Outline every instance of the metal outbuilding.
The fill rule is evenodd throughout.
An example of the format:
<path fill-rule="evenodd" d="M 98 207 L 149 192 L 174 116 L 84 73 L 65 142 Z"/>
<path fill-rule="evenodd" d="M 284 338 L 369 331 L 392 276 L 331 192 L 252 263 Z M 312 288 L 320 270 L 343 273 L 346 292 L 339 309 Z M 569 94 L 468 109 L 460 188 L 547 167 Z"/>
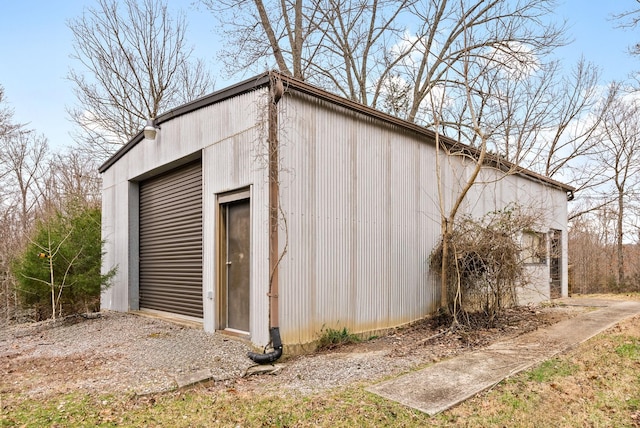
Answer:
<path fill-rule="evenodd" d="M 141 132 L 99 168 L 103 179 L 103 238 L 106 244 L 103 268 L 118 267 L 113 285 L 101 295 L 102 308 L 120 311 L 140 310 L 171 314 L 201 322 L 206 331 L 222 330 L 248 339 L 257 346 L 266 346 L 274 338 L 270 327 L 277 326 L 284 345 L 294 347 L 313 342 L 324 328 L 346 329 L 355 333 L 379 331 L 416 320 L 435 312 L 439 302 L 439 284 L 429 269 L 429 256 L 441 236 L 435 137 L 434 132 L 273 72 L 245 81 L 165 113 L 148 125 L 150 139 Z M 463 204 L 465 214 L 480 216 L 515 202 L 542 210 L 540 236 L 551 256 L 530 265 L 532 286 L 519 294 L 524 301 L 539 301 L 567 295 L 567 200 L 573 188 L 520 168 L 506 175 L 500 166 L 489 162 Z M 450 155 L 441 165 L 442 201 L 450 205 L 474 163 Z M 439 137 L 445 144 L 456 145 L 454 141 Z"/>

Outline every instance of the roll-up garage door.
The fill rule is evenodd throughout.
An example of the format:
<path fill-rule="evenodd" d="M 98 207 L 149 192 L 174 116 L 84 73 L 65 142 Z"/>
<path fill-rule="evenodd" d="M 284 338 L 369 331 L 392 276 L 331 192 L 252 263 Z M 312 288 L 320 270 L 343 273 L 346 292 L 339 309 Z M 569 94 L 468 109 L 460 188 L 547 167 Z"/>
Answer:
<path fill-rule="evenodd" d="M 139 192 L 140 207 L 139 230 L 139 303 L 141 309 L 151 309 L 200 318 L 203 318 L 202 287 L 202 170 L 201 163 L 197 162 L 140 183 Z"/>

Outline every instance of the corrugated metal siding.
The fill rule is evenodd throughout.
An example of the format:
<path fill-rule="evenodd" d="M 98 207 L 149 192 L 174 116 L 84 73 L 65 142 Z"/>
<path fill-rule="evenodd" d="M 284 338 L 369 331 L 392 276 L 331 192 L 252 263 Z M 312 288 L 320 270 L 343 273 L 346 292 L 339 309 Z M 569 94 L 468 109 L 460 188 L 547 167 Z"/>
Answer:
<path fill-rule="evenodd" d="M 440 204 L 447 213 L 475 165 L 460 157 L 441 155 L 441 175 L 444 202 L 439 200 L 435 148 L 432 142 L 403 129 L 377 121 L 303 95 L 294 94 L 283 99 L 285 106 L 281 115 L 281 199 L 287 218 L 289 233 L 289 249 L 280 270 L 280 310 L 281 330 L 285 343 L 305 343 L 315 340 L 324 328 L 347 328 L 354 332 L 371 331 L 395 326 L 421 318 L 433 312 L 439 304 L 439 282 L 428 266 L 430 254 L 440 239 Z M 562 201 L 563 193 L 518 175 L 504 176 L 495 169 L 485 169 L 464 202 L 459 215 L 471 214 L 479 218 L 487 212 L 502 208 L 511 202 L 534 203 L 546 210 L 545 224 L 552 225 L 562 221 Z"/>
<path fill-rule="evenodd" d="M 251 187 L 251 222 L 250 317 L 250 325 L 251 341 L 258 346 L 265 346 L 269 341 L 268 314 L 269 250 L 268 207 L 267 170 L 260 160 L 265 158 L 265 137 L 259 132 L 264 128 L 257 126 L 209 146 L 203 150 L 205 202 L 205 257 L 206 287 L 215 291 L 220 267 L 217 267 L 219 246 L 216 240 L 218 226 L 214 220 L 219 215 L 216 195 L 238 189 Z M 238 110 L 232 114 L 241 114 Z"/>
<path fill-rule="evenodd" d="M 118 205 L 116 199 L 117 193 L 115 187 L 109 187 L 102 190 L 102 221 L 101 225 L 102 233 L 102 239 L 109 248 L 116 248 L 116 242 L 120 244 L 120 248 L 124 246 L 126 252 L 128 237 L 126 233 L 128 229 L 125 224 L 118 228 L 116 223 L 118 217 L 111 214 Z M 129 309 L 128 302 L 128 287 L 110 287 L 101 293 L 101 307 L 115 310 L 126 311 Z M 114 284 L 128 284 L 128 260 L 118 260 L 116 259 L 117 251 L 113 250 L 105 252 L 102 261 L 102 273 L 105 274 L 114 266 L 118 266 L 114 280 Z"/>
<path fill-rule="evenodd" d="M 139 281 L 140 305 L 141 309 L 151 309 L 202 318 L 203 314 L 202 291 L 202 168 L 201 163 L 197 162 L 158 177 L 142 182 L 140 186 L 140 248 L 140 277 Z"/>
<path fill-rule="evenodd" d="M 421 318 L 435 310 L 438 288 L 428 270 L 428 255 L 439 235 L 439 219 L 433 199 L 435 184 L 434 148 L 409 133 L 310 98 L 296 95 L 282 99 L 287 103 L 280 118 L 283 129 L 280 134 L 282 151 L 281 196 L 289 231 L 289 251 L 281 266 L 280 301 L 281 330 L 285 343 L 305 343 L 316 339 L 323 328 L 347 328 L 353 332 L 371 331 L 395 326 Z"/>

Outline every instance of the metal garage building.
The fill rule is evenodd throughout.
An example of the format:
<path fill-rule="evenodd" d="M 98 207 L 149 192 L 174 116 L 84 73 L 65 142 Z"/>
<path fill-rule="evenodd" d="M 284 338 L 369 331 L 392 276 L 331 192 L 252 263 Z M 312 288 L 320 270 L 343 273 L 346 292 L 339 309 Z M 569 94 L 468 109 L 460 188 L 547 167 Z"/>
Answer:
<path fill-rule="evenodd" d="M 201 322 L 207 331 L 221 330 L 247 338 L 260 347 L 270 341 L 269 326 L 279 326 L 284 345 L 295 346 L 313 342 L 323 327 L 347 328 L 352 332 L 377 331 L 422 318 L 437 309 L 440 288 L 428 267 L 428 257 L 440 237 L 434 133 L 276 73 L 266 73 L 163 114 L 155 120 L 155 138 L 146 138 L 141 132 L 103 165 L 103 238 L 106 242 L 105 268 L 119 267 L 113 286 L 102 294 L 102 308 L 121 311 L 144 310 L 174 314 Z M 524 300 L 543 300 L 567 293 L 567 195 L 573 188 L 524 170 L 502 177 L 499 169 L 487 167 L 465 201 L 464 212 L 478 216 L 516 202 L 545 208 L 540 231 L 552 256 L 531 267 L 534 289 L 522 291 Z M 469 172 L 472 164 L 453 157 L 446 162 L 442 176 L 445 204 L 450 204 L 460 188 L 459 178 Z"/>

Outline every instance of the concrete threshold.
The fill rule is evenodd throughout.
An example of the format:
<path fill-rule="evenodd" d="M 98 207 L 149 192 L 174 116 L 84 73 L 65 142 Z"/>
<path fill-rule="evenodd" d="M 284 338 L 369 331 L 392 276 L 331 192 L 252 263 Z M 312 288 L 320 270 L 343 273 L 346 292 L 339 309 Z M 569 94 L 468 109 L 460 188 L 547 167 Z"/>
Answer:
<path fill-rule="evenodd" d="M 624 320 L 640 313 L 640 302 L 592 300 L 596 310 L 584 313 L 542 329 L 505 341 L 496 343 L 486 348 L 439 362 L 423 369 L 367 387 L 368 391 L 431 415 L 439 413 L 497 384 L 506 378 L 536 365 L 560 353 L 570 349 Z M 590 299 L 583 298 L 574 300 L 568 298 L 560 301 L 567 304 L 589 305 Z"/>

